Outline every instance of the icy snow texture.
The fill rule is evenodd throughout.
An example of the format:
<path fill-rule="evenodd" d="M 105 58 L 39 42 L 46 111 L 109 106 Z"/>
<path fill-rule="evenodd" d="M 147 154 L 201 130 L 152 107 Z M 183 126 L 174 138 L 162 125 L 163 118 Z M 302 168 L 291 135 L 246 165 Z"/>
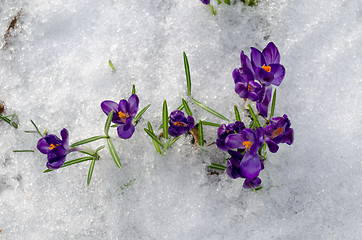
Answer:
<path fill-rule="evenodd" d="M 75 1 L 18 0 L 14 1 L 0 0 L 0 36 L 4 35 L 12 19 L 20 10 L 20 16 L 8 39 L 0 38 L 0 99 L 7 105 L 7 113 L 19 114 L 20 128 L 16 130 L 5 123 L 0 121 L 0 239 L 256 239 L 359 239 L 362 235 L 362 213 L 361 110 L 362 2 L 358 0 L 319 1 L 309 0 L 262 0 L 258 7 L 250 8 L 239 3 L 235 6 L 220 5 L 216 7 L 218 16 L 212 16 L 209 8 L 197 0 Z M 277 114 L 288 114 L 295 132 L 295 142 L 292 146 L 282 145 L 278 153 L 269 156 L 265 170 L 261 173 L 264 189 L 257 193 L 242 189 L 242 180 L 230 180 L 226 175 L 209 175 L 206 166 L 227 157 L 214 146 L 196 149 L 190 144 L 190 138 L 183 138 L 162 157 L 156 154 L 152 143 L 143 130 L 148 119 L 155 126 L 160 123 L 162 101 L 167 98 L 170 110 L 178 106 L 186 88 L 182 55 L 182 50 L 188 54 L 193 84 L 193 94 L 197 99 L 233 119 L 232 105 L 243 103 L 234 92 L 232 70 L 240 65 L 239 56 L 241 49 L 249 53 L 249 46 L 262 48 L 270 41 L 274 41 L 281 54 L 281 62 L 287 69 L 286 78 L 278 89 Z M 29 120 L 33 119 L 40 127 L 56 134 L 64 127 L 69 130 L 72 142 L 102 133 L 105 117 L 100 108 L 100 102 L 106 99 L 117 101 L 130 95 L 132 84 L 136 84 L 141 107 L 153 103 L 137 127 L 133 138 L 127 141 L 118 139 L 114 130 L 115 145 L 120 155 L 124 170 L 117 169 L 108 152 L 103 149 L 101 161 L 97 162 L 90 187 L 85 187 L 89 163 L 69 167 L 56 172 L 44 174 L 46 157 L 39 153 L 12 153 L 13 149 L 34 149 L 38 136 L 22 132 L 33 128 Z M 209 114 L 193 106 L 197 119 L 220 121 Z M 216 137 L 216 128 L 205 127 L 208 144 Z M 112 71 L 108 64 L 110 58 L 118 71 Z M 100 141 L 90 145 L 96 147 L 105 143 Z M 136 178 L 129 187 L 121 187 Z M 71 154 L 68 159 L 76 158 L 77 154 Z"/>

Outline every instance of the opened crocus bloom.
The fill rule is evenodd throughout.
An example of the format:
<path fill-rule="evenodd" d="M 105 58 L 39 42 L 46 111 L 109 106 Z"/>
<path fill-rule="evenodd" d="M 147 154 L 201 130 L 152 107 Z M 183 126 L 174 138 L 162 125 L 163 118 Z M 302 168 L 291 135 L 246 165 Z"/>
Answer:
<path fill-rule="evenodd" d="M 292 128 L 290 128 L 291 124 L 289 119 L 288 118 L 284 113 L 283 117 L 272 117 L 269 125 L 265 127 L 265 141 L 267 144 L 269 148 L 270 152 L 274 153 L 278 151 L 279 147 L 278 144 L 281 143 L 286 143 L 289 145 L 293 144 L 294 138 L 294 132 Z"/>
<path fill-rule="evenodd" d="M 132 122 L 133 119 L 136 115 L 138 110 L 139 102 L 138 96 L 136 94 L 132 94 L 128 100 L 128 101 L 124 99 L 120 100 L 119 105 L 115 102 L 107 100 L 101 103 L 101 107 L 104 113 L 107 115 L 113 110 L 113 115 L 112 122 L 118 124 L 117 131 L 120 138 L 124 139 L 128 139 L 134 134 L 135 128 Z"/>
<path fill-rule="evenodd" d="M 232 123 L 226 126 L 227 125 L 223 124 L 218 128 L 218 133 L 217 131 L 218 138 L 216 141 L 216 143 L 219 149 L 223 151 L 227 151 L 231 149 L 227 146 L 226 147 L 225 141 L 226 137 L 234 133 L 241 133 L 245 128 L 244 123 L 239 121 L 234 122 L 236 123 Z"/>
<path fill-rule="evenodd" d="M 186 118 L 183 112 L 179 110 L 174 110 L 176 111 L 171 112 L 170 116 L 168 132 L 171 136 L 176 137 L 177 137 L 188 131 L 190 131 L 194 126 L 194 119 L 191 115 Z"/>
<path fill-rule="evenodd" d="M 38 150 L 42 153 L 47 155 L 48 160 L 47 165 L 46 163 L 47 168 L 54 170 L 59 168 L 64 164 L 66 157 L 67 154 L 73 151 L 77 151 L 79 149 L 71 148 L 70 147 L 68 141 L 69 135 L 68 130 L 64 128 L 61 132 L 61 135 L 62 139 L 59 139 L 57 136 L 53 134 L 47 135 L 39 140 L 37 146 Z"/>

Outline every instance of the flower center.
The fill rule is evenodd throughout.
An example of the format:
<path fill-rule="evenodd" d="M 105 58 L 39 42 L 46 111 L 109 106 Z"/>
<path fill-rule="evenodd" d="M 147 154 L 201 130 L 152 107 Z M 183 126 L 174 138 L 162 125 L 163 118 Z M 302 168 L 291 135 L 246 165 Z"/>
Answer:
<path fill-rule="evenodd" d="M 119 117 L 123 119 L 127 119 L 127 114 L 126 114 L 121 111 L 118 112 Z"/>
<path fill-rule="evenodd" d="M 248 151 L 251 147 L 252 145 L 253 144 L 249 141 L 245 141 L 241 144 L 243 144 Z"/>
<path fill-rule="evenodd" d="M 179 121 L 173 123 L 175 124 L 173 125 L 185 127 L 188 125 L 183 122 L 177 122 Z"/>
<path fill-rule="evenodd" d="M 57 145 L 51 144 L 50 143 L 49 150 L 52 150 L 58 146 L 60 146 L 60 144 L 55 144 Z"/>
<path fill-rule="evenodd" d="M 284 130 L 283 127 L 281 127 L 277 129 L 272 133 L 272 138 L 275 138 L 282 134 L 283 130 Z"/>
<path fill-rule="evenodd" d="M 265 63 L 262 67 L 266 72 L 270 72 L 271 71 L 271 67 L 269 66 L 265 66 Z"/>
<path fill-rule="evenodd" d="M 251 87 L 252 88 L 250 84 L 248 84 L 248 91 L 251 91 Z"/>

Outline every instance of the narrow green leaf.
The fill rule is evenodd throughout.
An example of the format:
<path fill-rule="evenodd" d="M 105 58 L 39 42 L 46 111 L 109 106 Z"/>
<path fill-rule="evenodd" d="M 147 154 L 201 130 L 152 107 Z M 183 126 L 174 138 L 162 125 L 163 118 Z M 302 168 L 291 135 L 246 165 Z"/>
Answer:
<path fill-rule="evenodd" d="M 241 121 L 240 114 L 236 105 L 235 104 L 234 109 L 236 120 L 237 121 Z"/>
<path fill-rule="evenodd" d="M 33 125 L 35 128 L 38 134 L 42 137 L 43 137 L 43 136 L 36 125 L 32 120 L 30 120 Z"/>
<path fill-rule="evenodd" d="M 191 79 L 189 67 L 188 59 L 185 52 L 183 52 L 184 64 L 186 77 L 187 87 L 187 96 L 191 97 Z"/>
<path fill-rule="evenodd" d="M 181 138 L 181 135 L 175 138 L 172 138 L 172 140 L 169 145 L 168 147 L 171 147 L 175 142 Z"/>
<path fill-rule="evenodd" d="M 190 116 L 192 116 L 192 113 L 188 105 L 187 101 L 186 101 L 182 98 L 183 105 L 187 114 Z"/>
<path fill-rule="evenodd" d="M 169 147 L 171 143 L 172 139 L 172 137 L 170 137 L 170 138 L 165 144 L 165 145 L 162 150 L 161 155 L 165 154 L 164 153 Z"/>
<path fill-rule="evenodd" d="M 219 113 L 212 109 L 204 105 L 193 98 L 191 98 L 195 104 L 202 108 L 203 109 L 216 116 L 217 117 L 218 117 L 229 122 L 231 121 Z"/>
<path fill-rule="evenodd" d="M 149 105 L 148 105 L 139 112 L 136 116 L 133 121 L 136 123 L 140 120 L 141 116 L 146 112 L 151 105 L 150 103 Z"/>
<path fill-rule="evenodd" d="M 203 126 L 204 125 L 216 127 L 220 127 L 222 125 L 220 124 L 215 123 L 204 121 L 202 121 Z"/>
<path fill-rule="evenodd" d="M 152 130 L 152 133 L 149 129 L 145 128 L 144 127 L 145 132 L 155 141 L 159 144 L 158 145 L 162 147 L 163 148 L 164 146 L 160 140 L 158 138 L 153 132 Z"/>
<path fill-rule="evenodd" d="M 105 148 L 105 146 L 103 145 L 101 146 L 97 148 L 96 147 L 95 154 L 96 154 L 101 150 Z"/>
<path fill-rule="evenodd" d="M 182 104 L 176 109 L 182 111 L 184 107 L 184 105 Z M 159 130 L 161 130 L 163 128 L 163 124 L 162 123 L 158 129 Z M 167 123 L 168 122 L 170 118 L 168 117 Z"/>
<path fill-rule="evenodd" d="M 94 153 L 90 153 L 86 151 L 79 151 L 79 152 L 93 157 L 94 155 Z"/>
<path fill-rule="evenodd" d="M 255 121 L 251 122 L 250 126 L 249 127 L 249 128 L 254 129 L 255 123 L 253 122 Z"/>
<path fill-rule="evenodd" d="M 132 94 L 135 94 L 136 93 L 135 84 L 133 84 L 132 90 Z"/>
<path fill-rule="evenodd" d="M 39 133 L 36 131 L 23 131 L 26 133 Z"/>
<path fill-rule="evenodd" d="M 212 162 L 212 164 L 208 166 L 208 168 L 217 169 L 218 170 L 225 171 L 226 169 L 226 167 L 221 165 L 213 164 Z"/>
<path fill-rule="evenodd" d="M 87 161 L 93 160 L 93 157 L 84 157 L 76 159 L 69 161 L 65 162 L 61 168 L 69 166 L 75 164 Z M 43 172 L 44 173 L 50 172 L 55 170 L 48 169 Z"/>
<path fill-rule="evenodd" d="M 204 146 L 204 142 L 203 129 L 203 125 L 201 120 L 200 119 L 198 127 L 199 139 L 199 144 L 200 146 Z"/>
<path fill-rule="evenodd" d="M 228 168 L 227 167 L 223 165 L 212 163 L 210 164 L 213 166 L 218 167 L 224 169 Z"/>
<path fill-rule="evenodd" d="M 169 119 L 168 113 L 167 104 L 166 100 L 164 100 L 163 107 L 162 121 L 163 127 L 163 137 L 166 139 L 168 139 L 168 117 Z"/>
<path fill-rule="evenodd" d="M 108 147 L 111 155 L 114 160 L 116 165 L 121 169 L 122 169 L 121 163 L 115 148 L 110 138 L 108 138 L 107 141 Z"/>
<path fill-rule="evenodd" d="M 112 70 L 116 70 L 113 65 L 111 60 L 109 60 L 109 64 L 112 69 Z"/>
<path fill-rule="evenodd" d="M 108 136 L 109 136 L 109 133 L 108 135 L 110 126 L 113 116 L 114 112 L 112 109 L 111 111 L 108 115 L 105 125 L 104 130 L 105 135 Z"/>
<path fill-rule="evenodd" d="M 13 152 L 34 152 L 34 150 L 13 150 Z"/>
<path fill-rule="evenodd" d="M 247 106 L 249 107 L 249 111 L 253 119 L 254 123 L 257 128 L 261 126 L 257 118 L 257 117 L 254 112 L 250 104 Z"/>
<path fill-rule="evenodd" d="M 89 186 L 92 176 L 94 168 L 95 163 L 97 159 L 97 157 L 93 157 L 93 158 L 90 165 L 88 173 L 87 182 L 87 186 Z"/>
<path fill-rule="evenodd" d="M 13 116 L 16 116 L 15 119 L 17 118 L 17 115 L 13 114 L 14 115 L 5 116 L 0 113 L 0 119 L 1 119 L 6 122 L 10 125 L 15 128 L 18 128 L 18 124 L 14 122 L 14 118 Z M 12 119 L 7 118 L 10 116 L 12 116 L 12 118 Z"/>
<path fill-rule="evenodd" d="M 275 89 L 273 94 L 272 103 L 270 117 L 269 119 L 271 119 L 274 115 L 275 106 L 276 102 L 276 91 L 278 90 Z"/>
<path fill-rule="evenodd" d="M 216 11 L 214 7 L 210 5 L 211 9 L 213 15 L 216 15 Z"/>
<path fill-rule="evenodd" d="M 157 152 L 160 154 L 161 154 L 161 152 L 160 145 L 156 142 L 158 141 L 156 141 L 151 137 Z M 148 120 L 148 130 L 154 135 L 155 135 L 151 124 Z M 156 137 L 158 140 L 157 136 Z"/>
<path fill-rule="evenodd" d="M 109 136 L 95 136 L 93 137 L 79 141 L 71 145 L 72 148 L 88 143 L 96 141 L 102 139 L 107 138 L 108 140 Z"/>
<path fill-rule="evenodd" d="M 230 5 L 230 0 L 225 0 L 225 3 L 228 5 Z"/>
<path fill-rule="evenodd" d="M 110 127 L 114 128 L 120 126 L 120 124 L 114 124 L 110 126 Z"/>

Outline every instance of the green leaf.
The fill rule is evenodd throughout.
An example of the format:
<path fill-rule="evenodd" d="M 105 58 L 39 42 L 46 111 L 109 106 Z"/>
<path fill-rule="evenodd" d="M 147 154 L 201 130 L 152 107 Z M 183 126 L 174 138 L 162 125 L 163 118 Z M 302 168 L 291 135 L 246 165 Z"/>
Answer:
<path fill-rule="evenodd" d="M 217 117 L 218 117 L 229 122 L 231 121 L 219 113 L 212 109 L 204 105 L 193 98 L 191 98 L 195 104 L 202 108 L 203 109 L 216 116 Z"/>
<path fill-rule="evenodd" d="M 92 176 L 94 168 L 95 162 L 97 159 L 97 157 L 93 157 L 93 158 L 90 165 L 88 173 L 87 182 L 87 186 L 89 186 Z"/>
<path fill-rule="evenodd" d="M 216 11 L 214 7 L 210 5 L 211 9 L 213 15 L 216 15 Z"/>
<path fill-rule="evenodd" d="M 151 135 L 152 140 L 157 152 L 160 154 L 161 154 L 161 151 L 160 146 L 157 141 L 152 138 L 152 137 Z M 148 121 L 148 130 L 151 132 L 153 136 L 157 138 L 159 140 L 157 137 L 158 136 L 155 136 L 151 123 Z M 148 135 L 147 131 L 146 132 Z"/>
<path fill-rule="evenodd" d="M 93 157 L 81 157 L 83 158 L 79 158 L 69 161 L 65 162 L 61 168 L 69 166 L 75 164 L 87 161 L 93 160 Z M 48 169 L 43 172 L 44 173 L 50 172 L 55 170 Z"/>
<path fill-rule="evenodd" d="M 164 148 L 162 150 L 161 155 L 165 154 L 164 153 L 169 147 L 171 143 L 172 139 L 172 137 L 170 137 L 170 138 L 165 144 Z"/>
<path fill-rule="evenodd" d="M 164 146 L 162 143 L 154 133 L 152 130 L 152 133 L 149 129 L 145 128 L 144 127 L 145 132 L 151 137 L 151 139 L 157 142 L 157 144 L 163 148 Z"/>
<path fill-rule="evenodd" d="M 188 60 L 185 52 L 183 52 L 184 64 L 186 77 L 187 89 L 187 96 L 191 97 L 191 78 L 190 73 Z"/>
<path fill-rule="evenodd" d="M 203 126 L 204 125 L 216 127 L 220 127 L 222 125 L 220 124 L 215 123 L 204 121 L 202 121 Z"/>
<path fill-rule="evenodd" d="M 230 0 L 225 0 L 225 3 L 228 5 L 230 5 Z"/>
<path fill-rule="evenodd" d="M 99 151 L 105 148 L 105 146 L 103 145 L 101 146 L 97 148 L 96 147 L 95 154 L 98 154 Z"/>
<path fill-rule="evenodd" d="M 225 171 L 227 167 L 225 166 L 213 163 L 212 163 L 207 167 L 210 168 L 211 168 L 219 170 Z"/>
<path fill-rule="evenodd" d="M 39 133 L 36 131 L 23 131 L 26 133 Z"/>
<path fill-rule="evenodd" d="M 240 114 L 236 105 L 235 104 L 234 109 L 236 120 L 237 121 L 241 121 Z"/>
<path fill-rule="evenodd" d="M 112 70 L 116 70 L 113 65 L 111 60 L 109 60 L 109 64 L 112 69 Z"/>
<path fill-rule="evenodd" d="M 276 102 L 276 89 L 275 89 L 273 94 L 272 103 L 270 117 L 269 119 L 271 119 L 274 115 L 275 106 Z"/>
<path fill-rule="evenodd" d="M 182 111 L 184 107 L 184 105 L 182 104 L 176 109 Z M 163 128 L 163 124 L 162 123 L 158 129 L 159 130 Z M 168 117 L 167 123 L 168 122 L 170 118 Z"/>
<path fill-rule="evenodd" d="M 172 138 L 172 140 L 169 145 L 168 147 L 171 147 L 176 141 L 180 139 L 182 135 L 179 136 L 175 138 Z"/>
<path fill-rule="evenodd" d="M 146 112 L 151 105 L 150 103 L 149 105 L 148 105 L 139 112 L 134 119 L 134 122 L 137 123 L 140 119 L 142 115 Z"/>
<path fill-rule="evenodd" d="M 120 126 L 120 124 L 114 124 L 110 126 L 110 127 L 114 128 Z"/>
<path fill-rule="evenodd" d="M 102 139 L 106 138 L 107 139 L 111 137 L 108 136 L 93 136 L 95 137 L 88 138 L 77 142 L 71 145 L 72 148 L 76 147 L 77 146 L 78 146 L 92 142 Z"/>
<path fill-rule="evenodd" d="M 253 119 L 255 126 L 258 128 L 261 126 L 257 118 L 257 117 L 254 112 L 250 104 L 247 106 L 249 107 L 249 111 Z"/>
<path fill-rule="evenodd" d="M 201 120 L 200 119 L 198 126 L 199 140 L 199 144 L 200 146 L 204 146 L 204 142 L 203 129 L 203 125 Z"/>
<path fill-rule="evenodd" d="M 13 150 L 13 152 L 34 152 L 34 150 Z"/>
<path fill-rule="evenodd" d="M 163 127 L 163 137 L 166 139 L 168 139 L 168 118 L 169 120 L 168 113 L 167 104 L 166 100 L 164 100 L 163 107 L 162 121 Z"/>
<path fill-rule="evenodd" d="M 18 128 L 18 124 L 14 122 L 14 118 L 17 119 L 17 115 L 13 114 L 8 116 L 5 116 L 0 113 L 0 119 L 1 119 L 6 122 L 13 127 L 17 129 Z M 11 119 L 7 118 L 10 116 L 13 118 Z"/>
<path fill-rule="evenodd" d="M 132 94 L 135 94 L 136 92 L 135 85 L 133 84 L 132 90 Z"/>
<path fill-rule="evenodd" d="M 186 101 L 182 98 L 183 105 L 187 114 L 190 116 L 192 116 L 192 113 L 188 105 L 187 101 Z"/>
<path fill-rule="evenodd" d="M 42 137 L 43 137 L 43 136 L 36 125 L 32 120 L 30 120 L 33 125 L 35 128 L 38 134 Z"/>
<path fill-rule="evenodd" d="M 108 115 L 105 125 L 104 130 L 105 135 L 108 136 L 109 136 L 109 133 L 108 135 L 110 126 L 113 116 L 114 112 L 112 109 L 111 111 Z"/>
<path fill-rule="evenodd" d="M 116 165 L 121 169 L 122 169 L 121 163 L 115 148 L 110 138 L 108 138 L 107 141 L 108 147 L 111 155 L 114 160 Z"/>

